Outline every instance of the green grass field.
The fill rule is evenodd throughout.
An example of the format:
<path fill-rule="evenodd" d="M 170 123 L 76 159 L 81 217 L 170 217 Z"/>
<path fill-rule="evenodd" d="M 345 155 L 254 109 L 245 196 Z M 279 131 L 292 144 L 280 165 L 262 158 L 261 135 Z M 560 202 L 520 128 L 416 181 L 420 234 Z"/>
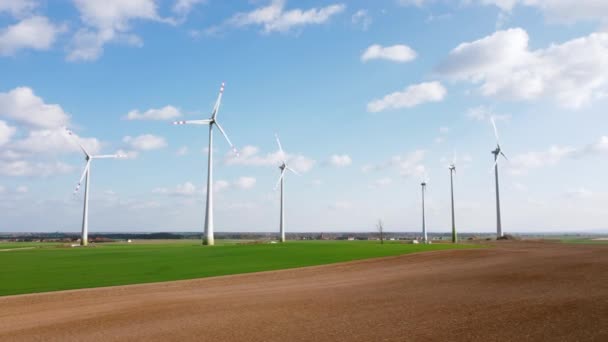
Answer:
<path fill-rule="evenodd" d="M 176 243 L 112 244 L 101 244 L 96 247 L 80 248 L 63 248 L 55 246 L 0 252 L 0 296 L 62 290 L 142 283 L 176 280 L 301 267 L 377 257 L 392 256 L 416 252 L 477 247 L 469 245 L 436 244 L 430 245 L 416 245 L 396 243 L 386 243 L 382 246 L 377 242 L 360 241 L 338 242 L 332 241 L 290 242 L 283 244 L 253 244 L 245 245 L 227 244 L 211 247 L 200 246 L 200 242 L 189 240 Z"/>

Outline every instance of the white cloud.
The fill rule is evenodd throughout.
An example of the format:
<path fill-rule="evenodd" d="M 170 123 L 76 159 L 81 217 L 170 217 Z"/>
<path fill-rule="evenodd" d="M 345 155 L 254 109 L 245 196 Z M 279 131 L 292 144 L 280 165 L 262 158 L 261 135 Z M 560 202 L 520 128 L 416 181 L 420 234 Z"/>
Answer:
<path fill-rule="evenodd" d="M 189 150 L 187 146 L 181 146 L 176 152 L 177 155 L 180 156 L 184 156 L 188 154 Z"/>
<path fill-rule="evenodd" d="M 552 22 L 573 23 L 579 21 L 605 21 L 608 17 L 608 2 L 601 0 L 477 0 L 484 5 L 495 5 L 504 11 L 509 12 L 517 5 L 533 7 L 537 8 L 542 11 L 546 18 Z"/>
<path fill-rule="evenodd" d="M 373 18 L 369 14 L 367 10 L 360 9 L 352 15 L 351 20 L 352 24 L 355 25 L 360 25 L 363 31 L 367 31 L 373 22 Z"/>
<path fill-rule="evenodd" d="M 556 165 L 564 159 L 574 159 L 586 157 L 603 153 L 608 153 L 608 136 L 603 136 L 595 142 L 579 148 L 569 147 L 551 146 L 548 150 L 540 152 L 529 152 L 517 155 L 512 158 L 510 162 L 505 164 L 510 173 L 517 175 L 526 174 L 529 170 Z"/>
<path fill-rule="evenodd" d="M 392 179 L 387 177 L 379 179 L 378 179 L 374 181 L 370 187 L 372 189 L 384 187 L 389 185 L 392 184 Z"/>
<path fill-rule="evenodd" d="M 22 194 L 27 193 L 29 190 L 27 186 L 19 186 L 16 188 L 16 192 Z"/>
<path fill-rule="evenodd" d="M 412 6 L 421 7 L 424 5 L 429 3 L 434 0 L 398 0 L 397 3 L 403 6 Z"/>
<path fill-rule="evenodd" d="M 387 161 L 376 165 L 367 165 L 362 168 L 362 171 L 366 173 L 368 172 L 385 170 L 390 168 L 394 168 L 398 169 L 403 177 L 409 177 L 414 176 L 419 177 L 423 175 L 426 169 L 422 163 L 427 152 L 423 150 L 417 150 L 404 156 L 394 156 Z"/>
<path fill-rule="evenodd" d="M 172 11 L 177 14 L 181 16 L 185 16 L 189 14 L 195 5 L 202 3 L 206 0 L 176 0 L 172 8 Z"/>
<path fill-rule="evenodd" d="M 19 51 L 24 49 L 43 50 L 48 50 L 54 43 L 58 34 L 65 31 L 66 27 L 63 25 L 56 25 L 50 22 L 47 17 L 39 16 L 35 16 L 23 20 L 15 24 L 4 29 L 0 30 L 0 55 L 8 56 L 13 55 Z"/>
<path fill-rule="evenodd" d="M 335 154 L 331 156 L 330 157 L 328 161 L 329 165 L 336 167 L 344 167 L 348 166 L 352 164 L 352 160 L 350 156 L 346 154 L 339 155 Z"/>
<path fill-rule="evenodd" d="M 380 112 L 389 109 L 393 109 L 410 108 L 428 102 L 438 102 L 443 100 L 446 95 L 447 91 L 445 88 L 440 82 L 435 81 L 433 82 L 427 82 L 408 86 L 406 89 L 386 95 L 381 99 L 374 100 L 367 105 L 367 112 Z"/>
<path fill-rule="evenodd" d="M 175 20 L 161 18 L 157 12 L 157 5 L 155 0 L 107 0 L 103 1 L 93 0 L 73 0 L 83 22 L 87 27 L 77 31 L 73 39 L 71 49 L 68 55 L 68 60 L 75 61 L 81 60 L 86 61 L 95 60 L 102 54 L 104 44 L 111 42 L 120 42 L 139 47 L 143 44 L 139 37 L 130 33 L 132 22 L 136 20 L 148 20 L 175 24 Z"/>
<path fill-rule="evenodd" d="M 401 44 L 383 47 L 382 45 L 375 44 L 368 47 L 361 56 L 361 60 L 364 62 L 377 59 L 383 59 L 391 61 L 405 63 L 413 60 L 417 57 L 417 53 L 413 49 L 406 45 Z"/>
<path fill-rule="evenodd" d="M 135 137 L 127 136 L 123 138 L 123 142 L 127 143 L 133 148 L 137 150 L 141 150 L 143 151 L 159 149 L 167 146 L 166 140 L 162 137 L 149 134 L 145 134 Z"/>
<path fill-rule="evenodd" d="M 566 157 L 571 156 L 577 151 L 573 148 L 569 147 L 552 146 L 547 151 L 539 152 L 530 152 L 517 155 L 510 160 L 510 163 L 506 164 L 509 170 L 513 174 L 525 174 L 528 170 L 556 164 Z"/>
<path fill-rule="evenodd" d="M 16 131 L 16 128 L 14 127 L 9 126 L 5 121 L 0 120 L 0 146 L 1 146 L 9 142 L 12 137 Z"/>
<path fill-rule="evenodd" d="M 69 120 L 69 117 L 58 104 L 46 104 L 40 97 L 36 96 L 31 88 L 27 87 L 18 87 L 6 93 L 0 93 L 0 117 L 4 117 L 33 127 L 50 128 L 56 128 L 66 126 Z"/>
<path fill-rule="evenodd" d="M 170 188 L 157 188 L 152 191 L 154 193 L 175 196 L 179 196 L 188 197 L 203 193 L 203 191 L 195 186 L 192 182 L 186 182 L 182 184 L 179 184 L 173 188 L 169 189 Z"/>
<path fill-rule="evenodd" d="M 56 174 L 63 174 L 72 172 L 75 169 L 71 166 L 61 162 L 32 162 L 25 160 L 0 160 L 0 175 L 11 176 L 37 176 L 44 177 Z"/>
<path fill-rule="evenodd" d="M 229 165 L 263 166 L 279 166 L 285 158 L 290 166 L 298 172 L 308 172 L 314 165 L 316 161 L 301 155 L 282 154 L 280 151 L 269 153 L 264 156 L 260 155 L 258 147 L 247 145 L 242 148 L 239 152 L 240 153 L 238 158 L 233 158 L 232 152 L 228 154 L 225 159 L 225 163 Z"/>
<path fill-rule="evenodd" d="M 161 108 L 155 109 L 150 109 L 142 113 L 138 110 L 133 110 L 128 113 L 123 119 L 130 120 L 167 120 L 177 118 L 182 115 L 179 109 L 170 105 Z"/>
<path fill-rule="evenodd" d="M 214 182 L 213 191 L 216 192 L 220 192 L 230 187 L 230 183 L 228 181 L 222 180 L 218 180 Z"/>
<path fill-rule="evenodd" d="M 45 153 L 63 153 L 80 151 L 79 142 L 86 148 L 89 153 L 96 154 L 101 150 L 101 143 L 95 138 L 85 138 L 79 137 L 75 134 L 71 137 L 65 133 L 64 129 L 43 129 L 30 131 L 26 137 L 11 144 L 11 147 L 17 151 L 36 154 Z"/>
<path fill-rule="evenodd" d="M 272 0 L 269 5 L 258 8 L 250 12 L 238 13 L 227 21 L 224 26 L 242 27 L 251 25 L 262 26 L 263 33 L 280 32 L 287 32 L 294 28 L 315 24 L 321 24 L 327 22 L 331 17 L 344 11 L 346 7 L 344 4 L 334 4 L 320 8 L 312 8 L 307 10 L 297 9 L 285 10 L 285 0 Z M 217 31 L 220 28 L 215 27 L 207 31 L 209 32 Z"/>
<path fill-rule="evenodd" d="M 582 188 L 570 189 L 565 192 L 566 197 L 576 199 L 580 199 L 589 198 L 593 196 L 593 192 L 585 188 L 580 187 Z"/>
<path fill-rule="evenodd" d="M 4 12 L 8 12 L 10 14 L 15 17 L 20 17 L 24 15 L 32 12 L 37 6 L 37 1 L 33 0 L 0 0 L 0 13 Z"/>
<path fill-rule="evenodd" d="M 503 114 L 498 114 L 491 108 L 482 105 L 468 109 L 466 116 L 467 118 L 479 121 L 489 121 L 491 117 L 496 121 L 506 121 L 510 120 L 511 116 Z"/>
<path fill-rule="evenodd" d="M 439 73 L 452 79 L 466 81 L 480 85 L 480 92 L 485 96 L 494 96 L 519 100 L 530 100 L 546 97 L 552 98 L 561 106 L 571 108 L 579 108 L 590 103 L 608 88 L 608 63 L 605 63 L 605 57 L 608 53 L 608 32 L 595 33 L 560 44 L 553 44 L 544 49 L 530 50 L 528 44 L 529 38 L 527 32 L 520 28 L 516 28 L 497 32 L 484 38 L 471 42 L 463 43 L 451 51 L 448 57 L 437 69 Z"/>
<path fill-rule="evenodd" d="M 346 201 L 336 201 L 336 202 L 329 204 L 328 208 L 332 210 L 344 210 L 349 209 L 353 206 L 352 205 L 350 202 Z"/>
<path fill-rule="evenodd" d="M 239 177 L 234 183 L 234 185 L 241 189 L 250 189 L 254 187 L 256 183 L 256 178 L 252 177 Z"/>

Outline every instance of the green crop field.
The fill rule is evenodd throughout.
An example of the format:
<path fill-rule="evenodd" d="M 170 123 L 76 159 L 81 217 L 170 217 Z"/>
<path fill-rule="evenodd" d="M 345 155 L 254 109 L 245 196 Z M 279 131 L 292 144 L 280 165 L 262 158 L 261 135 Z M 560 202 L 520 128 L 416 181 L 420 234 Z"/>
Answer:
<path fill-rule="evenodd" d="M 416 252 L 463 248 L 473 248 L 479 246 L 442 244 L 418 245 L 395 243 L 386 243 L 382 245 L 377 242 L 361 241 L 336 242 L 332 241 L 290 242 L 283 244 L 227 244 L 210 247 L 200 246 L 200 242 L 191 240 L 178 243 L 110 244 L 100 244 L 95 247 L 75 248 L 51 246 L 0 252 L 0 296 L 62 290 L 188 279 L 309 266 L 377 257 L 392 256 Z"/>

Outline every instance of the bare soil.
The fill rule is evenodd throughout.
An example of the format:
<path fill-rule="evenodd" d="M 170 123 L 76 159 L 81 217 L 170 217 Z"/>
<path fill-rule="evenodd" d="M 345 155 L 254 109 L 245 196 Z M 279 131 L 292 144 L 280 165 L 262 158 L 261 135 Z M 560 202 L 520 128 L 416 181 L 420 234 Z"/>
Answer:
<path fill-rule="evenodd" d="M 608 245 L 572 245 L 545 242 L 503 241 L 488 249 L 441 251 L 290 270 L 172 282 L 4 297 L 0 297 L 0 341 L 335 341 L 608 341 Z"/>

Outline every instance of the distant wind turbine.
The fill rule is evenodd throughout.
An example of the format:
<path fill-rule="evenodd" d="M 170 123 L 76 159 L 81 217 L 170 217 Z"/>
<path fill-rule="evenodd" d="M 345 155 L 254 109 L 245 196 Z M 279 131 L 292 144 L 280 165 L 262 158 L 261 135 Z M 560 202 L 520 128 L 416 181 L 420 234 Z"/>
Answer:
<path fill-rule="evenodd" d="M 452 230 L 452 241 L 453 243 L 457 243 L 458 241 L 455 222 L 454 195 L 454 192 L 453 177 L 456 172 L 456 167 L 455 163 L 456 157 L 454 153 L 454 156 L 450 165 L 449 166 L 450 174 L 450 178 L 451 200 L 451 208 Z"/>
<path fill-rule="evenodd" d="M 213 197 L 213 192 L 212 187 L 213 183 L 213 130 L 214 124 L 218 128 L 234 152 L 234 153 L 238 155 L 236 148 L 233 145 L 220 124 L 216 121 L 216 117 L 219 110 L 220 105 L 225 85 L 225 83 L 222 83 L 217 99 L 212 111 L 210 119 L 200 120 L 194 120 L 176 121 L 172 123 L 175 125 L 183 125 L 187 124 L 196 125 L 209 125 L 208 163 L 207 186 L 206 203 L 205 224 L 204 228 L 203 245 L 214 245 Z"/>
<path fill-rule="evenodd" d="M 422 194 L 422 226 L 423 240 L 425 244 L 428 243 L 428 239 L 426 227 L 425 206 L 425 196 L 426 188 L 428 181 L 428 179 L 425 175 L 425 177 L 421 184 Z"/>
<path fill-rule="evenodd" d="M 497 226 L 497 239 L 503 236 L 502 226 L 501 221 L 500 198 L 499 191 L 499 176 L 498 167 L 499 157 L 501 156 L 507 160 L 509 159 L 506 156 L 502 151 L 500 144 L 498 132 L 495 122 L 494 118 L 492 116 L 490 119 L 493 127 L 497 145 L 495 150 L 490 153 L 494 154 L 494 158 L 495 162 L 493 168 L 494 168 L 495 176 L 496 201 Z"/>
<path fill-rule="evenodd" d="M 81 246 L 88 246 L 88 213 L 89 193 L 90 175 L 91 163 L 93 159 L 123 158 L 126 156 L 120 154 L 108 155 L 91 155 L 77 139 L 76 141 L 83 152 L 85 156 L 86 163 L 83 172 L 77 185 L 74 191 L 74 195 L 78 192 L 84 179 L 86 178 L 84 193 L 84 202 L 83 215 L 81 237 Z M 75 136 L 72 131 L 66 129 L 68 135 Z"/>
<path fill-rule="evenodd" d="M 289 167 L 285 159 L 285 154 L 282 148 L 281 142 L 280 141 L 278 135 L 274 134 L 281 154 L 282 162 L 279 168 L 281 171 L 279 179 L 275 186 L 275 190 L 280 185 L 280 242 L 285 242 L 285 233 L 284 210 L 284 184 L 285 174 L 287 170 L 292 172 L 297 175 L 300 175 L 296 171 Z"/>

